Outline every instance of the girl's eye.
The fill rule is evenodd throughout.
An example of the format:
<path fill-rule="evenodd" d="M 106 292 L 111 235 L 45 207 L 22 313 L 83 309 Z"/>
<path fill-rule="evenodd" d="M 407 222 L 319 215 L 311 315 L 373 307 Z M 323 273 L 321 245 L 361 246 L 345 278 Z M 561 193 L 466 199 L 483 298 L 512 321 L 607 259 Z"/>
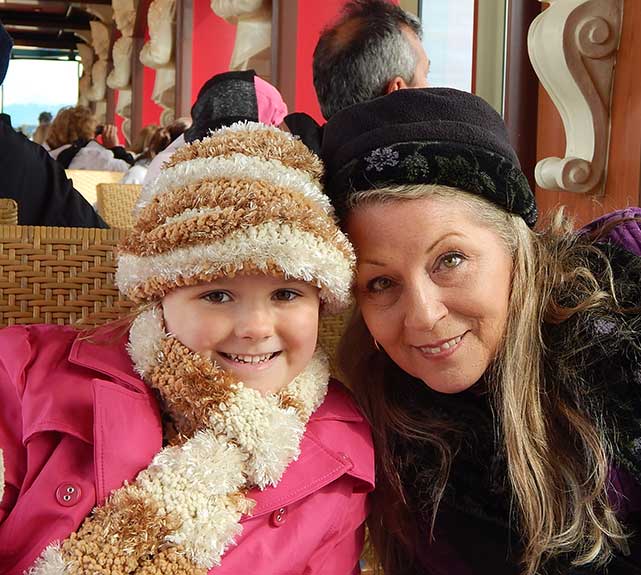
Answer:
<path fill-rule="evenodd" d="M 232 300 L 229 294 L 223 291 L 213 291 L 209 292 L 201 298 L 205 300 L 212 303 L 226 303 Z"/>
<path fill-rule="evenodd" d="M 379 277 L 371 280 L 367 283 L 367 291 L 374 294 L 382 292 L 393 287 L 394 283 L 392 280 L 386 277 Z"/>
<path fill-rule="evenodd" d="M 302 295 L 293 290 L 289 289 L 281 289 L 274 292 L 273 296 L 276 301 L 292 301 Z"/>
<path fill-rule="evenodd" d="M 458 253 L 448 253 L 443 256 L 440 260 L 440 264 L 447 269 L 452 269 L 457 267 L 464 261 L 464 257 Z"/>

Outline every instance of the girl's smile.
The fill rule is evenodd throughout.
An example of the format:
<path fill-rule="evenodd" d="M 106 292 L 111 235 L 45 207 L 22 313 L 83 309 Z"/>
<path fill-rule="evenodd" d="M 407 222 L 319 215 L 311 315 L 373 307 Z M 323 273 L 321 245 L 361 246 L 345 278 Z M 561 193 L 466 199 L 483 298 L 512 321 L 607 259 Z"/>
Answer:
<path fill-rule="evenodd" d="M 162 301 L 166 326 L 184 345 L 217 363 L 224 369 L 232 372 L 248 386 L 265 393 L 276 392 L 293 380 L 308 364 L 316 348 L 320 299 L 318 288 L 306 282 L 261 274 L 220 278 L 208 283 L 178 288 L 167 295 Z"/>

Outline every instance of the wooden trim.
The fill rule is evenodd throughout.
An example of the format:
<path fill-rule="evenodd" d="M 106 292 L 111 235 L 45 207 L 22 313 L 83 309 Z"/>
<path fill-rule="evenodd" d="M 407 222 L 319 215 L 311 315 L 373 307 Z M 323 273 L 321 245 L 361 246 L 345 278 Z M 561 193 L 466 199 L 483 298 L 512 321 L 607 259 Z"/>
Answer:
<path fill-rule="evenodd" d="M 132 93 L 131 112 L 131 123 L 130 134 L 132 142 L 142 128 L 143 102 L 143 89 L 144 67 L 139 58 L 140 52 L 145 42 L 144 37 L 133 37 L 133 44 L 131 70 L 131 89 Z"/>
<path fill-rule="evenodd" d="M 105 123 L 110 124 L 115 124 L 115 110 L 116 106 L 115 97 L 115 91 L 107 85 L 106 88 L 106 106 Z M 112 21 L 110 28 L 110 41 L 108 53 L 108 57 L 107 78 L 113 69 L 113 46 L 117 37 L 121 35 Z"/>
<path fill-rule="evenodd" d="M 175 59 L 176 73 L 176 98 L 175 117 L 189 117 L 191 108 L 192 94 L 192 57 L 193 35 L 193 0 L 177 0 L 176 21 L 176 55 Z"/>
<path fill-rule="evenodd" d="M 476 93 L 476 87 L 477 67 L 476 65 L 478 53 L 478 34 L 479 4 L 479 0 L 474 0 L 473 32 L 472 57 L 472 66 L 471 89 L 471 93 Z"/>
<path fill-rule="evenodd" d="M 133 36 L 144 39 L 147 28 L 147 18 L 149 6 L 153 0 L 139 0 L 136 11 L 136 20 L 135 22 Z"/>
<path fill-rule="evenodd" d="M 296 110 L 296 78 L 297 56 L 298 10 L 298 0 L 274 0 L 272 7 L 272 76 L 274 84 L 280 92 L 289 110 Z"/>
<path fill-rule="evenodd" d="M 508 4 L 506 39 L 506 67 L 504 97 L 504 118 L 510 139 L 520 161 L 522 169 L 528 179 L 531 187 L 535 188 L 534 172 L 536 161 L 538 94 L 538 80 L 529 60 L 527 45 L 527 35 L 531 23 L 541 11 L 539 3 L 528 0 L 511 0 Z"/>

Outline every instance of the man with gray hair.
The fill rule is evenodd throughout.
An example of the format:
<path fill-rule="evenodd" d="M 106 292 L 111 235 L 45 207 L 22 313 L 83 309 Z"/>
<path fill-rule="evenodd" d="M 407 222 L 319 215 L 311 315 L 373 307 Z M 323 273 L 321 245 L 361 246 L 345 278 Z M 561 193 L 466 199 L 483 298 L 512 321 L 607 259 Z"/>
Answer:
<path fill-rule="evenodd" d="M 421 42 L 422 32 L 419 20 L 388 0 L 351 0 L 344 6 L 341 16 L 335 24 L 323 31 L 314 52 L 313 63 L 314 85 L 323 115 L 327 119 L 340 110 L 352 104 L 367 101 L 399 89 L 426 87 L 429 61 Z"/>

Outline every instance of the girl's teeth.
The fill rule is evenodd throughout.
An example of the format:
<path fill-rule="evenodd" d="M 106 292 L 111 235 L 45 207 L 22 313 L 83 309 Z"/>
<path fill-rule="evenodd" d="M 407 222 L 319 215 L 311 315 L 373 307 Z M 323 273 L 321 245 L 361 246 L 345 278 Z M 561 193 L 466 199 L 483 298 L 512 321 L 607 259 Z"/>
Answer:
<path fill-rule="evenodd" d="M 419 348 L 422 352 L 430 354 L 437 354 L 443 351 L 451 348 L 458 344 L 461 340 L 463 336 L 458 336 L 444 343 L 440 346 L 432 347 L 425 347 Z"/>
<path fill-rule="evenodd" d="M 272 358 L 274 354 L 270 354 L 262 355 L 259 356 L 230 354 L 226 354 L 234 361 L 238 362 L 243 363 L 255 364 L 267 361 Z"/>

